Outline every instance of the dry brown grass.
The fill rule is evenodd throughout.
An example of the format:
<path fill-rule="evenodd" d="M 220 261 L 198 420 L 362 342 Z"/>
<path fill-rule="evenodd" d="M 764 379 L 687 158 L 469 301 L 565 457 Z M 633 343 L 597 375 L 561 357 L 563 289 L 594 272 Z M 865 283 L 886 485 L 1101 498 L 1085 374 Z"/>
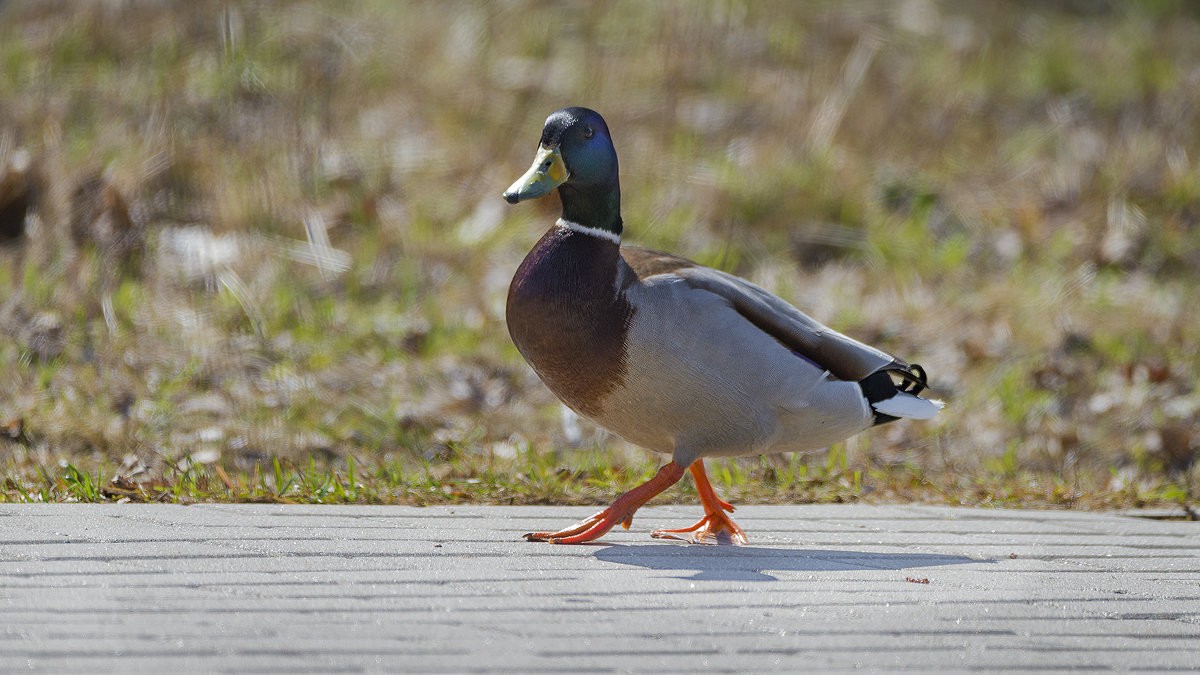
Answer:
<path fill-rule="evenodd" d="M 531 480 L 478 498 L 590 500 L 637 479 L 647 465 L 635 451 L 585 424 L 580 451 L 569 450 L 556 404 L 511 348 L 503 322 L 503 296 L 512 270 L 554 214 L 554 203 L 509 210 L 497 195 L 528 164 L 544 115 L 566 104 L 589 105 L 606 115 L 621 153 L 628 238 L 745 275 L 846 332 L 925 365 L 949 408 L 933 423 L 893 425 L 850 441 L 834 453 L 845 466 L 780 458 L 728 464 L 724 480 L 750 499 L 877 498 L 1105 506 L 1195 499 L 1198 488 L 1200 340 L 1200 20 L 1185 2 L 938 3 L 916 0 L 896 3 L 279 3 L 10 3 L 0 8 L 0 321 L 0 442 L 10 480 L 4 499 L 64 485 L 60 460 L 111 476 L 141 463 L 155 480 L 173 483 L 192 465 L 208 467 L 217 497 L 244 498 L 210 468 L 250 481 L 277 458 L 328 477 L 353 456 L 382 481 L 374 499 L 401 499 L 412 481 L 484 480 L 511 470 Z M 604 481 L 537 481 L 557 454 L 578 452 Z M 11 215 L 19 198 L 31 204 L 19 238 Z M 801 488 L 798 466 L 822 476 L 811 492 Z"/>

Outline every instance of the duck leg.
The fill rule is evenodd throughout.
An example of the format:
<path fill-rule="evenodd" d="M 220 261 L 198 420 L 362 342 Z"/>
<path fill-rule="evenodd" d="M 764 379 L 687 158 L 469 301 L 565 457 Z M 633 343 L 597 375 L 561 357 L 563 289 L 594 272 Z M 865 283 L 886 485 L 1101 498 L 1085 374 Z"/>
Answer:
<path fill-rule="evenodd" d="M 747 539 L 742 529 L 731 520 L 725 513 L 735 511 L 734 507 L 717 496 L 707 477 L 702 460 L 696 460 L 690 467 L 706 515 L 696 524 L 688 528 L 656 530 L 651 535 L 656 538 L 684 539 L 675 534 L 693 532 L 690 541 L 698 544 L 721 543 L 720 535 L 724 532 L 732 544 L 747 544 Z"/>
<path fill-rule="evenodd" d="M 555 532 L 525 533 L 524 538 L 529 541 L 543 541 L 560 544 L 574 544 L 588 542 L 599 538 L 620 522 L 627 530 L 631 523 L 634 513 L 648 501 L 679 481 L 684 473 L 684 468 L 672 461 L 662 467 L 655 476 L 648 481 L 618 497 L 608 508 L 568 528 Z"/>

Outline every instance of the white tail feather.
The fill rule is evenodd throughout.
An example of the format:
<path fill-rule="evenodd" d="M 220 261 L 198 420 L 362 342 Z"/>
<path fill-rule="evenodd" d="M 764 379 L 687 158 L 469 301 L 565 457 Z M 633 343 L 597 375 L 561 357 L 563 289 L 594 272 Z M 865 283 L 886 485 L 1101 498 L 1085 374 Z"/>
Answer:
<path fill-rule="evenodd" d="M 936 415 L 944 406 L 943 401 L 923 399 L 908 393 L 900 392 L 893 397 L 871 404 L 876 412 L 895 417 L 918 419 L 929 419 Z"/>

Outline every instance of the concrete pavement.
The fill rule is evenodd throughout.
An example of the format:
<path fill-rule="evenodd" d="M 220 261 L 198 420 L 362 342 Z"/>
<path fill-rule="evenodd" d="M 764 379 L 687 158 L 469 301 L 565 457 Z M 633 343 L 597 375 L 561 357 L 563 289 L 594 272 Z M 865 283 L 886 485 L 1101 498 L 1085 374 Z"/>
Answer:
<path fill-rule="evenodd" d="M 381 507 L 240 505 L 0 505 L 0 672 L 332 672 L 785 671 L 865 668 L 895 670 L 1193 670 L 1200 666 L 1200 523 L 1081 513 L 858 505 L 744 506 L 734 516 L 750 537 L 749 547 L 706 547 L 649 539 L 651 528 L 689 525 L 700 516 L 698 505 L 644 508 L 629 531 L 615 530 L 595 545 L 561 546 L 524 542 L 520 533 L 563 526 L 595 511 L 596 507 Z"/>

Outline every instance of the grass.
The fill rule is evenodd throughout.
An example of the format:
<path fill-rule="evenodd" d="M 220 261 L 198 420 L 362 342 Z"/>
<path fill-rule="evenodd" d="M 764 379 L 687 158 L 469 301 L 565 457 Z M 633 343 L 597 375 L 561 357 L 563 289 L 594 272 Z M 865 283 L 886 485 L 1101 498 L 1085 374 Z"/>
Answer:
<path fill-rule="evenodd" d="M 140 467 L 107 475 L 98 467 L 94 476 L 65 461 L 53 472 L 40 465 L 34 473 L 8 478 L 4 487 L 5 501 L 37 502 L 144 503 L 249 502 L 324 504 L 386 504 L 423 505 L 463 503 L 601 505 L 653 476 L 658 466 L 650 459 L 629 465 L 614 465 L 604 453 L 581 453 L 565 465 L 553 456 L 527 448 L 519 460 L 482 466 L 459 460 L 441 464 L 417 464 L 401 461 L 371 461 L 362 469 L 351 456 L 337 469 L 310 456 L 304 464 L 274 457 L 246 472 L 225 468 L 224 463 L 198 464 L 187 457 L 155 478 Z M 945 473 L 929 473 L 914 465 L 852 467 L 844 451 L 836 447 L 818 462 L 795 455 L 779 462 L 762 461 L 757 465 L 728 460 L 709 462 L 709 473 L 729 497 L 739 503 L 891 503 L 900 501 L 1000 507 L 1109 509 L 1175 506 L 1193 514 L 1191 495 L 1171 482 L 1122 484 L 1118 489 L 1087 491 L 1080 488 L 1095 481 L 1077 476 L 1073 482 L 1056 475 L 1043 484 L 1045 476 L 1019 469 L 1008 455 L 987 474 L 966 478 Z M 654 503 L 690 503 L 698 499 L 693 486 L 686 482 L 656 499 Z"/>
<path fill-rule="evenodd" d="M 590 105 L 607 116 L 621 156 L 628 238 L 748 277 L 837 328 L 925 366 L 949 408 L 933 422 L 881 427 L 821 454 L 714 462 L 710 473 L 735 502 L 874 500 L 1087 508 L 1195 504 L 1199 497 L 1200 337 L 1200 129 L 1200 17 L 1188 2 L 914 3 L 620 2 L 581 6 L 292 2 L 266 5 L 9 3 L 0 9 L 0 367 L 0 501 L 267 500 L 405 503 L 602 503 L 648 476 L 657 460 L 582 422 L 578 437 L 564 429 L 558 405 L 511 347 L 502 313 L 511 272 L 556 213 L 553 201 L 510 209 L 497 196 L 528 165 L 544 115 L 566 104 Z M 30 196 L 27 220 L 4 215 L 13 194 Z M 690 486 L 663 498 L 694 500 Z"/>

